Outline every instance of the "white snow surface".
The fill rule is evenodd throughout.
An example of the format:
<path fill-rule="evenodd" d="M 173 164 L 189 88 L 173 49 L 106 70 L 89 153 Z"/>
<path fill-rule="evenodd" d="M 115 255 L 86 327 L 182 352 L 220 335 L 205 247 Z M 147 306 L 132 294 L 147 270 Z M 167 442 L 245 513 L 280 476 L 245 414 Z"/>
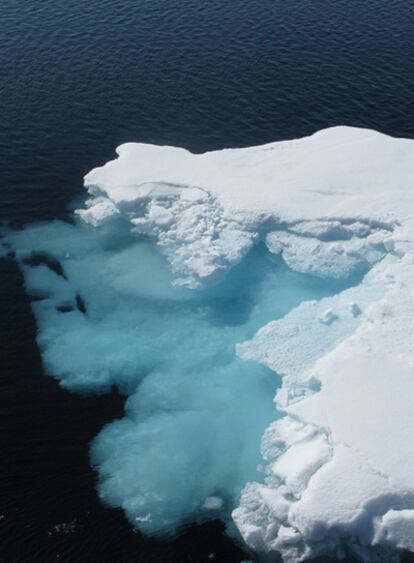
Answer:
<path fill-rule="evenodd" d="M 90 195 L 87 209 L 77 213 L 95 228 L 116 215 L 129 220 L 132 231 L 154 237 L 171 264 L 176 283 L 193 288 L 216 282 L 230 267 L 240 261 L 255 242 L 262 239 L 272 253 L 280 254 L 291 268 L 323 277 L 340 278 L 365 268 L 368 272 L 360 284 L 321 301 L 304 302 L 284 317 L 263 327 L 251 340 L 237 346 L 240 357 L 261 362 L 282 376 L 282 385 L 275 399 L 278 409 L 286 415 L 269 426 L 261 442 L 266 476 L 263 483 L 247 483 L 232 518 L 247 544 L 256 551 L 280 551 L 285 562 L 299 562 L 322 553 L 344 554 L 344 547 L 366 561 L 392 561 L 398 549 L 414 550 L 414 283 L 414 141 L 393 138 L 368 130 L 336 126 L 302 139 L 243 149 L 232 149 L 196 155 L 179 148 L 130 143 L 118 147 L 118 158 L 90 172 L 84 180 Z"/>

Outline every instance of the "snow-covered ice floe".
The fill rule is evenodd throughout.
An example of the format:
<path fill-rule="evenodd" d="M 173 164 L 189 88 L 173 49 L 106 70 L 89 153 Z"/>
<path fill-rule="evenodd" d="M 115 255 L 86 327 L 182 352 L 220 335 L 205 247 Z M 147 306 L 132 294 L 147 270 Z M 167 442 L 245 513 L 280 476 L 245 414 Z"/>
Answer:
<path fill-rule="evenodd" d="M 106 389 L 115 384 L 129 396 L 125 418 L 106 426 L 92 446 L 92 460 L 100 472 L 100 494 L 109 504 L 122 507 L 137 527 L 150 533 L 167 532 L 192 515 L 208 519 L 233 508 L 232 518 L 245 542 L 255 551 L 281 552 L 284 561 L 297 562 L 326 552 L 341 557 L 349 551 L 364 561 L 397 560 L 399 550 L 414 550 L 414 245 L 414 141 L 393 138 L 368 130 L 335 126 L 307 138 L 244 149 L 225 150 L 196 155 L 179 148 L 130 143 L 118 147 L 118 158 L 92 171 L 84 179 L 89 196 L 74 225 L 51 223 L 8 234 L 24 273 L 28 290 L 42 298 L 33 304 L 39 327 L 38 341 L 47 370 L 70 389 Z M 268 399 L 278 386 L 274 407 Z"/>

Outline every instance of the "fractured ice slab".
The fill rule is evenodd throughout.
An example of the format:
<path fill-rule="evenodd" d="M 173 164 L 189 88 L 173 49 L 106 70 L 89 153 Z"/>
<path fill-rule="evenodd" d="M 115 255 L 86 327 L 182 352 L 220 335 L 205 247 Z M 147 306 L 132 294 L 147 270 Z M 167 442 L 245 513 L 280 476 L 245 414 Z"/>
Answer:
<path fill-rule="evenodd" d="M 366 268 L 374 264 L 382 258 L 385 252 L 384 239 L 388 233 L 379 229 L 363 238 L 356 236 L 346 240 L 327 241 L 308 236 L 299 236 L 295 234 L 278 230 L 267 234 L 266 243 L 270 251 L 275 254 L 281 253 L 286 263 L 293 269 L 327 278 L 343 278 L 361 269 Z"/>
<path fill-rule="evenodd" d="M 111 505 L 122 506 L 138 527 L 153 533 L 172 529 L 196 513 L 202 518 L 224 513 L 240 502 L 232 517 L 246 543 L 255 550 L 280 552 L 285 561 L 294 563 L 322 553 L 353 553 L 363 560 L 390 561 L 400 549 L 413 550 L 414 523 L 414 418 L 412 406 L 414 362 L 413 326 L 414 220 L 414 141 L 391 138 L 372 131 L 340 127 L 319 132 L 312 137 L 250 148 L 194 155 L 183 149 L 130 143 L 117 148 L 118 158 L 90 172 L 84 180 L 90 199 L 77 213 L 83 224 L 37 226 L 9 236 L 25 274 L 28 291 L 44 298 L 33 303 L 39 326 L 38 340 L 47 370 L 69 388 L 89 391 L 117 386 L 129 396 L 124 418 L 105 427 L 93 445 L 92 458 L 100 473 L 100 494 Z M 264 479 L 256 472 L 260 435 Z M 61 263 L 64 275 L 57 273 L 44 257 Z M 275 411 L 269 399 L 277 388 Z M 271 371 L 281 376 L 272 383 Z"/>

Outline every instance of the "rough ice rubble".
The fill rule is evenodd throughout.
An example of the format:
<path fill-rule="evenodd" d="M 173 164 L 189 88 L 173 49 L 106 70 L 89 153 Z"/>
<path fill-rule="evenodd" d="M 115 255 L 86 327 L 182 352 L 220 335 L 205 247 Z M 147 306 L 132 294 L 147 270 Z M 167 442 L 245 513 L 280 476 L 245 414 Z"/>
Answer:
<path fill-rule="evenodd" d="M 221 206 L 217 204 L 214 197 L 200 188 L 160 181 L 144 182 L 131 193 L 124 194 L 123 189 L 115 204 L 109 197 L 97 196 L 87 201 L 88 208 L 77 211 L 83 220 L 96 227 L 115 216 L 121 215 L 129 219 L 134 234 L 155 237 L 159 246 L 170 260 L 171 268 L 176 275 L 175 284 L 195 288 L 207 283 L 216 283 L 229 267 L 239 262 L 252 246 L 256 237 L 254 232 L 250 232 L 231 217 L 226 217 Z M 86 184 L 92 194 L 96 191 L 90 184 L 99 173 L 92 172 L 86 178 Z"/>
<path fill-rule="evenodd" d="M 169 261 L 177 285 L 202 289 L 217 282 L 245 256 L 257 240 L 265 241 L 271 253 L 280 254 L 291 268 L 323 278 L 339 279 L 371 269 L 360 285 L 323 300 L 303 302 L 279 320 L 267 322 L 250 341 L 247 333 L 237 349 L 241 356 L 264 364 L 282 375 L 283 383 L 276 396 L 277 407 L 287 415 L 271 424 L 262 438 L 262 452 L 266 467 L 265 483 L 248 482 L 233 517 L 244 539 L 254 550 L 280 550 L 285 560 L 295 562 L 329 550 L 341 556 L 344 545 L 366 560 L 390 560 L 390 549 L 411 548 L 414 505 L 411 462 L 414 458 L 410 441 L 413 348 L 412 343 L 412 271 L 414 142 L 390 138 L 371 131 L 335 127 L 304 139 L 251 148 L 194 155 L 182 149 L 128 143 L 118 149 L 119 158 L 88 174 L 84 182 L 90 194 L 87 208 L 77 212 L 90 227 L 92 235 L 71 227 L 30 230 L 13 241 L 22 254 L 39 247 L 62 260 L 70 285 L 42 266 L 26 269 L 26 282 L 32 291 L 49 289 L 53 299 L 38 302 L 39 341 L 51 370 L 70 388 L 107 387 L 115 383 L 132 395 L 125 420 L 106 428 L 96 443 L 94 454 L 104 476 L 104 493 L 138 520 L 138 526 L 152 530 L 148 507 L 155 505 L 167 525 L 172 525 L 182 514 L 216 496 L 218 483 L 224 477 L 231 482 L 226 463 L 215 465 L 211 480 L 203 483 L 195 498 L 189 499 L 181 477 L 184 467 L 197 471 L 206 440 L 194 465 L 185 454 L 176 461 L 169 430 L 171 419 L 158 411 L 156 418 L 167 423 L 153 427 L 154 417 L 144 408 L 155 396 L 158 407 L 182 402 L 183 379 L 173 385 L 163 369 L 143 387 L 144 396 L 134 395 L 140 376 L 128 358 L 139 354 L 130 297 L 171 300 L 171 292 L 157 265 L 150 284 L 137 266 L 153 259 L 133 245 L 115 251 L 113 224 L 119 223 L 118 238 L 153 238 Z M 88 317 L 79 322 L 79 310 L 55 316 L 55 304 L 73 304 L 73 289 L 88 295 Z M 150 451 L 146 471 L 130 472 L 131 463 L 155 440 L 159 448 Z M 138 412 L 152 420 L 137 438 L 131 425 L 132 413 Z M 182 449 L 188 443 L 187 427 L 201 428 L 182 419 L 173 429 L 173 439 L 183 434 Z M 177 494 L 175 498 L 164 474 L 151 474 L 150 467 L 168 465 Z M 219 459 L 230 442 L 209 442 L 209 451 Z M 237 416 L 233 421 L 245 441 L 249 425 Z M 107 237 L 110 253 L 96 245 L 95 232 Z M 234 402 L 234 386 L 227 389 L 225 408 Z M 95 292 L 97 278 L 104 280 L 108 293 Z M 246 411 L 256 394 L 245 386 Z M 248 381 L 249 363 L 236 365 Z M 171 345 L 169 336 L 157 344 L 157 351 Z M 96 325 L 88 326 L 88 320 L 97 321 L 102 338 L 97 338 Z M 115 310 L 126 295 L 121 318 Z M 155 355 L 151 337 L 144 347 Z M 206 343 L 218 336 L 216 330 L 210 330 Z M 173 301 L 188 299 L 180 292 L 174 294 Z M 263 397 L 259 392 L 255 404 L 258 411 Z M 140 369 L 149 371 L 153 367 L 144 361 Z M 126 332 L 124 313 L 130 311 Z M 211 412 L 202 424 L 211 425 Z M 185 392 L 192 401 L 194 387 Z M 212 386 L 220 386 L 220 372 Z M 232 386 L 241 379 L 231 377 Z M 93 346 L 95 360 L 88 353 Z"/>
<path fill-rule="evenodd" d="M 304 303 L 286 317 L 261 329 L 252 341 L 240 345 L 239 354 L 264 363 L 282 375 L 284 381 L 275 401 L 287 416 L 271 425 L 263 438 L 263 454 L 268 467 L 266 483 L 248 483 L 233 517 L 244 539 L 255 550 L 279 550 L 286 561 L 300 561 L 318 553 L 333 552 L 340 556 L 345 545 L 364 560 L 390 560 L 390 549 L 401 548 L 412 549 L 414 502 L 412 430 L 413 356 L 412 326 L 413 214 L 414 142 L 390 138 L 375 132 L 341 127 L 322 131 L 312 137 L 253 148 L 193 155 L 181 149 L 130 144 L 118 148 L 119 158 L 85 177 L 91 197 L 87 220 L 96 221 L 95 205 L 103 198 L 147 232 L 157 237 L 180 282 L 194 287 L 240 260 L 257 237 L 265 238 L 271 252 L 280 252 L 291 267 L 321 276 L 342 277 L 364 265 L 373 267 L 361 285 L 320 303 Z M 206 195 L 208 209 L 200 212 L 209 218 L 197 232 L 199 222 L 176 217 L 174 206 L 184 192 L 195 187 Z M 147 186 L 167 187 L 168 195 L 148 194 Z M 183 207 L 197 212 L 198 201 Z"/>

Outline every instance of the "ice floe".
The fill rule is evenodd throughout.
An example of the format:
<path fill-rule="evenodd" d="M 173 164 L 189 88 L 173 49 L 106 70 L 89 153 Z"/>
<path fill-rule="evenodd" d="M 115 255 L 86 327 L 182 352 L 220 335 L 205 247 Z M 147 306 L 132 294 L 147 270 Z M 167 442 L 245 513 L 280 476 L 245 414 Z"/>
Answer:
<path fill-rule="evenodd" d="M 391 561 L 401 549 L 414 550 L 414 420 L 412 401 L 414 394 L 414 248 L 414 141 L 392 138 L 369 130 L 335 127 L 306 138 L 244 149 L 232 149 L 196 155 L 183 149 L 128 143 L 117 148 L 118 158 L 90 172 L 84 180 L 90 199 L 76 214 L 100 237 L 100 246 L 80 228 L 72 226 L 70 235 L 50 227 L 49 238 L 43 228 L 9 237 L 21 262 L 30 292 L 52 291 L 54 298 L 38 306 L 39 340 L 48 369 L 71 388 L 124 385 L 129 395 L 126 418 L 105 428 L 94 445 L 93 456 L 103 477 L 101 492 L 151 532 L 176 524 L 198 507 L 205 513 L 215 513 L 238 497 L 237 486 L 245 479 L 239 505 L 232 516 L 244 540 L 254 550 L 280 552 L 285 561 L 295 563 L 325 552 L 342 557 L 348 550 L 364 561 Z M 168 316 L 171 324 L 177 319 L 177 340 L 155 336 L 158 325 L 140 319 L 153 335 L 144 342 L 136 336 L 130 297 L 186 303 L 222 285 L 226 276 L 244 263 L 256 245 L 264 243 L 272 256 L 303 276 L 296 283 L 310 284 L 311 279 L 329 280 L 333 291 L 306 292 L 283 309 L 271 310 L 272 299 L 258 299 L 269 315 L 258 315 L 244 332 L 230 334 L 208 325 L 201 342 L 192 340 L 198 324 L 183 329 L 185 312 Z M 244 412 L 258 413 L 265 394 L 249 383 L 238 388 L 235 367 L 244 382 L 250 367 L 260 363 L 283 378 L 276 396 L 275 418 L 262 436 L 263 480 L 250 467 L 235 476 L 221 460 L 238 459 L 240 444 L 258 436 L 259 428 L 248 434 L 255 417 L 233 416 L 231 440 L 221 439 L 226 410 L 242 401 Z M 199 370 L 193 387 L 188 387 L 182 376 L 167 377 L 173 346 L 185 345 L 185 338 L 198 353 L 219 338 L 239 360 L 225 375 L 223 348 L 216 364 L 201 354 L 192 366 Z M 24 265 L 24 258 L 33 251 L 45 252 L 62 261 L 66 278 L 53 272 L 47 264 Z M 168 280 L 155 257 L 130 241 L 150 238 L 167 260 L 174 279 Z M 202 452 L 218 458 L 201 484 L 182 476 L 204 471 Z M 223 376 L 228 382 L 217 420 L 213 407 Z M 210 409 L 201 422 L 192 414 L 205 406 L 199 388 L 211 377 L 203 398 Z M 141 356 L 145 359 L 139 367 L 145 374 L 155 369 L 157 377 L 136 378 L 137 365 L 129 359 Z M 74 310 L 51 322 L 50 312 L 58 303 Z M 128 330 L 111 332 L 120 310 Z M 80 286 L 86 298 L 83 311 L 72 291 Z M 134 470 L 135 461 L 146 447 L 145 467 Z M 186 440 L 197 442 L 197 460 L 188 453 Z M 100 275 L 107 290 L 93 293 Z M 151 355 L 164 356 L 162 366 L 150 362 Z M 170 413 L 175 409 L 181 413 L 172 427 Z M 209 433 L 205 432 L 212 420 L 222 421 Z M 360 282 L 334 286 L 350 277 Z M 232 478 L 237 485 L 232 495 L 227 494 Z M 89 326 L 88 315 L 103 324 Z M 237 284 L 230 289 L 248 298 Z M 123 237 L 130 242 L 113 251 Z M 230 448 L 238 429 L 240 441 Z M 134 425 L 141 416 L 141 425 L 138 434 Z M 141 272 L 151 271 L 150 281 Z M 198 492 L 188 497 L 191 486 Z M 172 294 L 170 280 L 177 286 Z"/>

